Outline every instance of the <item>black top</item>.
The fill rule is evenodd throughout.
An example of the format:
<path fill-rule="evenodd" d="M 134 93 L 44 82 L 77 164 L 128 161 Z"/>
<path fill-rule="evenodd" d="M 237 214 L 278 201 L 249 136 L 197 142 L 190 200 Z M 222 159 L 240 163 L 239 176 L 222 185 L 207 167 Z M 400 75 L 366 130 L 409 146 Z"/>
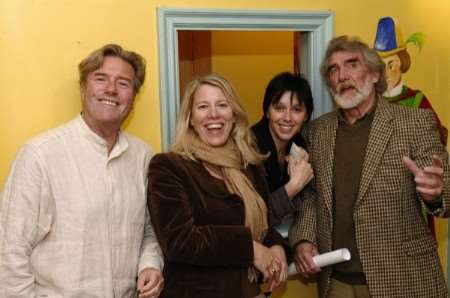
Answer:
<path fill-rule="evenodd" d="M 269 185 L 270 192 L 273 192 L 283 186 L 288 182 L 289 178 L 287 171 L 287 165 L 280 169 L 280 163 L 279 165 L 276 146 L 270 132 L 267 118 L 264 118 L 253 126 L 252 125 L 252 130 L 256 138 L 257 145 L 261 153 L 265 154 L 270 152 L 270 156 L 264 161 L 264 165 L 267 177 L 266 178 Z M 306 150 L 306 142 L 298 132 L 289 142 L 287 145 L 285 154 L 288 155 L 293 141 L 298 146 Z"/>

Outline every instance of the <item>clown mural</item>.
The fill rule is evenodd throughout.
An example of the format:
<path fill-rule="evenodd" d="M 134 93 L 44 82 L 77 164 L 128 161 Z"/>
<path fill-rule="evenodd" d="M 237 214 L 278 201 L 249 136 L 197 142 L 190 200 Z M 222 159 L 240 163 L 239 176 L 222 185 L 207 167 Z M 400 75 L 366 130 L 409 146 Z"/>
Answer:
<path fill-rule="evenodd" d="M 436 113 L 434 111 L 430 102 L 421 90 L 415 90 L 405 85 L 402 79 L 402 74 L 407 72 L 411 65 L 411 59 L 406 46 L 411 43 L 417 46 L 421 49 L 424 38 L 422 33 L 415 33 L 410 36 L 404 41 L 401 29 L 396 19 L 389 17 L 384 17 L 379 20 L 375 39 L 374 48 L 382 58 L 386 65 L 386 75 L 388 86 L 386 91 L 383 95 L 384 99 L 390 102 L 412 107 L 431 109 L 434 114 L 438 124 L 441 141 L 446 146 L 448 132 L 446 128 L 441 125 Z"/>
<path fill-rule="evenodd" d="M 432 110 L 438 125 L 441 142 L 446 146 L 448 132 L 446 128 L 442 126 L 438 117 L 424 93 L 419 90 L 415 90 L 405 85 L 402 79 L 402 74 L 407 72 L 410 68 L 411 64 L 411 59 L 406 46 L 411 43 L 419 47 L 419 51 L 423 45 L 424 37 L 422 33 L 415 33 L 410 36 L 404 41 L 401 29 L 396 19 L 391 17 L 384 17 L 379 20 L 374 44 L 374 48 L 378 53 L 386 65 L 386 77 L 388 85 L 387 89 L 383 95 L 384 99 L 390 102 L 412 107 L 430 109 Z M 425 212 L 423 213 L 427 219 L 428 225 L 434 236 L 435 234 L 435 229 L 433 217 Z"/>

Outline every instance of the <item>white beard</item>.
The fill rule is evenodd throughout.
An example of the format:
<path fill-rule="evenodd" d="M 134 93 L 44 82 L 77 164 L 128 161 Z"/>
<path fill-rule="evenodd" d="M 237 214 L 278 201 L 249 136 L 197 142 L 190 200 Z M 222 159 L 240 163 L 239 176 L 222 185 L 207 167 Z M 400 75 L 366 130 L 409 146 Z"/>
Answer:
<path fill-rule="evenodd" d="M 341 108 L 345 110 L 354 108 L 358 106 L 365 101 L 373 90 L 374 85 L 369 75 L 366 79 L 362 88 L 358 88 L 352 80 L 351 84 L 356 89 L 357 94 L 353 96 L 343 96 L 338 94 L 331 91 L 333 97 L 337 105 Z"/>

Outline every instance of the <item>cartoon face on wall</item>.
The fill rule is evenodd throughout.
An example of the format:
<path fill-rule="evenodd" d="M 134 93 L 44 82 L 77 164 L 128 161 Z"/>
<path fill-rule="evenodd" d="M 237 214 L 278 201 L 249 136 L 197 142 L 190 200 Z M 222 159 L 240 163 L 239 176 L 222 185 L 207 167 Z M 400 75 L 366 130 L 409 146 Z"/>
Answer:
<path fill-rule="evenodd" d="M 402 73 L 401 70 L 401 62 L 399 56 L 396 54 L 382 58 L 383 61 L 386 65 L 386 76 L 388 87 L 387 85 L 387 89 L 388 93 L 391 90 L 401 82 Z"/>
<path fill-rule="evenodd" d="M 411 59 L 407 49 L 407 44 L 412 43 L 421 49 L 424 39 L 424 35 L 421 33 L 414 33 L 405 41 L 400 27 L 396 19 L 391 17 L 384 17 L 379 20 L 377 30 L 374 46 L 374 48 L 382 58 L 386 65 L 386 75 L 388 86 L 386 94 L 390 94 L 396 87 L 399 88 L 402 83 L 402 74 L 407 72 L 409 70 L 411 63 Z"/>

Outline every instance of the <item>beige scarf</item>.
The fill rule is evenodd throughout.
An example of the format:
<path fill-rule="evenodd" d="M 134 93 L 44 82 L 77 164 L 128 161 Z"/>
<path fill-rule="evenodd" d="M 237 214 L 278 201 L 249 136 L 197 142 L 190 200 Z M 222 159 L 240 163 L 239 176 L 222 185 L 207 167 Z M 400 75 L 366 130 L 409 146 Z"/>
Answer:
<path fill-rule="evenodd" d="M 264 238 L 268 228 L 267 217 L 267 208 L 264 201 L 254 187 L 252 183 L 246 175 L 242 172 L 243 164 L 241 155 L 234 142 L 230 138 L 224 146 L 220 147 L 212 147 L 206 144 L 196 136 L 193 136 L 192 149 L 193 154 L 197 159 L 202 161 L 207 169 L 216 173 L 220 173 L 224 180 L 228 190 L 232 193 L 237 195 L 242 198 L 245 209 L 245 226 L 251 230 L 252 238 L 256 241 L 261 243 Z"/>

